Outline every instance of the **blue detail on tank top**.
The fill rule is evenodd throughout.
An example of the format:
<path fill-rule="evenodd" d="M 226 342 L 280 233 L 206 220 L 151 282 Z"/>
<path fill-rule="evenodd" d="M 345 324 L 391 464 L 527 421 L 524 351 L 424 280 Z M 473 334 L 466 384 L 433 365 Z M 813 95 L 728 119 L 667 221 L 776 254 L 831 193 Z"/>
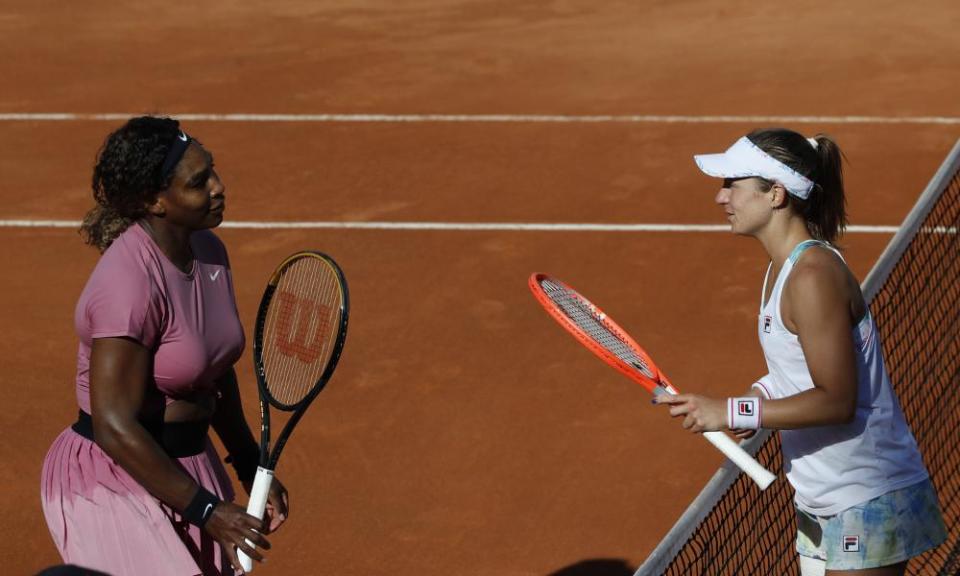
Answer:
<path fill-rule="evenodd" d="M 810 240 L 806 240 L 801 242 L 795 246 L 788 258 L 789 262 L 795 263 L 803 252 L 807 249 L 814 246 L 821 246 L 829 249 L 829 244 L 819 240 L 812 239 Z"/>

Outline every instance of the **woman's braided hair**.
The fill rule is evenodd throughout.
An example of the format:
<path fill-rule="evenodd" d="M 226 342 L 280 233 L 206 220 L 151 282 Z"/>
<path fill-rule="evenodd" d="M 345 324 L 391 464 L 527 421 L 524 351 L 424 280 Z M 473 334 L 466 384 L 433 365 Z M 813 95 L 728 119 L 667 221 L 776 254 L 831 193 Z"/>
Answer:
<path fill-rule="evenodd" d="M 133 118 L 109 135 L 98 153 L 92 180 L 92 190 L 96 205 L 85 216 L 79 232 L 87 243 L 104 252 L 114 240 L 136 220 L 146 215 L 148 204 L 154 201 L 159 193 L 169 187 L 173 177 L 172 173 L 164 177 L 161 173 L 161 168 L 168 151 L 179 132 L 179 121 L 163 117 L 142 116 Z"/>

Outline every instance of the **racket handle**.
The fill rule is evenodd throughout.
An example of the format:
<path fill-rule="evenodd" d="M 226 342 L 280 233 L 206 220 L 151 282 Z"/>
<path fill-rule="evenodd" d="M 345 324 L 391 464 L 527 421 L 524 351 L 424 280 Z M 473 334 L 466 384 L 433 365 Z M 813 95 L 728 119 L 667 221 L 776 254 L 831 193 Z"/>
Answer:
<path fill-rule="evenodd" d="M 262 467 L 258 467 L 251 491 L 247 509 L 247 513 L 259 519 L 263 518 L 270 488 L 274 474 L 272 470 L 266 469 Z M 251 572 L 253 568 L 253 560 L 242 551 L 238 549 L 238 556 L 240 560 L 242 568 L 245 573 Z M 253 546 L 252 541 L 246 540 L 247 544 Z"/>
<path fill-rule="evenodd" d="M 763 491 L 775 480 L 776 476 L 764 468 L 732 439 L 723 432 L 716 431 L 704 432 L 703 436 L 756 483 Z"/>

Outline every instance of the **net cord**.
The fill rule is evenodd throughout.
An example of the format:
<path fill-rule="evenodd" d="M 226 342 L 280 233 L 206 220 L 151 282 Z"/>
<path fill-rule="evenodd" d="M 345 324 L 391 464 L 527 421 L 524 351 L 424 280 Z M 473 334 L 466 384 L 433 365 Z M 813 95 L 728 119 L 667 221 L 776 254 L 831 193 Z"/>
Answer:
<path fill-rule="evenodd" d="M 901 226 L 863 282 L 862 287 L 864 297 L 867 302 L 872 302 L 886 281 L 894 267 L 917 233 L 920 226 L 960 167 L 960 141 L 959 139 L 928 185 L 904 220 Z"/>
<path fill-rule="evenodd" d="M 945 161 L 941 165 L 868 275 L 862 285 L 864 297 L 868 304 L 873 300 L 917 232 L 921 223 L 929 213 L 960 167 L 960 140 L 958 140 Z M 712 510 L 739 476 L 740 471 L 727 460 L 713 476 L 671 529 L 637 570 L 634 576 L 660 576 L 687 543 L 694 531 Z M 753 456 L 773 432 L 770 430 L 762 430 L 753 437 L 740 443 L 742 447 Z"/>

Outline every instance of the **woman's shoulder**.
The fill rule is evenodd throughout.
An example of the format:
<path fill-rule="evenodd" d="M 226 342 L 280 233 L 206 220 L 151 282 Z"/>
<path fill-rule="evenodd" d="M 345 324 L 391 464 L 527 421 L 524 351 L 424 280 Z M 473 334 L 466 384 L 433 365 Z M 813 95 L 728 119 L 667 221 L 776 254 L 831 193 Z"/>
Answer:
<path fill-rule="evenodd" d="M 792 300 L 805 305 L 817 300 L 849 300 L 855 296 L 851 292 L 851 282 L 856 287 L 856 282 L 845 262 L 835 250 L 825 245 L 815 245 L 806 250 L 793 266 L 786 288 Z"/>
<path fill-rule="evenodd" d="M 146 287 L 153 283 L 156 275 L 157 261 L 146 240 L 145 232 L 141 230 L 137 224 L 132 224 L 129 228 L 119 235 L 102 254 L 93 271 L 88 284 L 102 284 L 107 288 L 112 286 L 124 289 L 131 287 Z"/>
<path fill-rule="evenodd" d="M 77 332 L 84 339 L 121 336 L 133 338 L 145 346 L 152 347 L 166 322 L 168 307 L 166 303 L 162 268 L 155 254 L 151 254 L 151 245 L 142 241 L 137 231 L 129 229 L 114 240 L 101 257 L 88 280 L 75 309 L 75 324 Z"/>
<path fill-rule="evenodd" d="M 799 257 L 794 265 L 794 273 L 819 274 L 832 274 L 840 272 L 847 272 L 847 267 L 845 261 L 840 255 L 837 249 L 827 244 L 818 244 L 811 244 Z"/>

